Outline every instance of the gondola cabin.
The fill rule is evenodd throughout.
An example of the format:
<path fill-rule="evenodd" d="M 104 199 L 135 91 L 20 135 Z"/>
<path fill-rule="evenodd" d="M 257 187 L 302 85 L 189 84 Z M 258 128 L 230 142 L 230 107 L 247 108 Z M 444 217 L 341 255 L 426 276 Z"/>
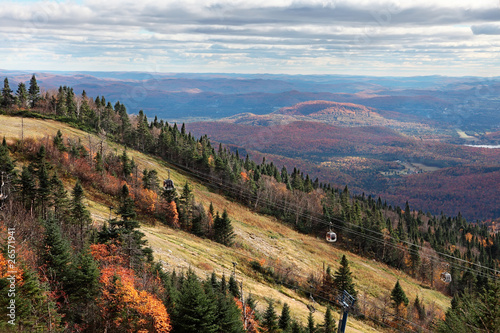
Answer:
<path fill-rule="evenodd" d="M 441 280 L 446 283 L 450 283 L 452 280 L 451 274 L 447 272 L 443 272 L 442 274 L 441 272 Z"/>
<path fill-rule="evenodd" d="M 331 242 L 332 243 L 337 241 L 337 237 L 336 233 L 332 231 L 328 231 L 326 234 L 326 240 L 327 242 Z"/>
<path fill-rule="evenodd" d="M 163 189 L 167 191 L 170 191 L 175 189 L 174 183 L 171 179 L 167 179 L 163 181 Z"/>

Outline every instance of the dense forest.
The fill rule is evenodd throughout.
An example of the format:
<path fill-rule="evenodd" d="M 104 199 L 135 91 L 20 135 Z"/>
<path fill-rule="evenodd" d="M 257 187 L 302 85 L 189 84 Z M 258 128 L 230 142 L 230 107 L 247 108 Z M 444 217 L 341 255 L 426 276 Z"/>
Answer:
<path fill-rule="evenodd" d="M 51 140 L 40 141 L 24 138 L 8 145 L 5 139 L 0 148 L 0 166 L 2 174 L 2 254 L 0 258 L 0 288 L 6 295 L 10 287 L 10 253 L 24 259 L 17 263 L 16 328 L 3 323 L 5 329 L 30 331 L 133 332 L 137 331 L 176 332 L 314 332 L 319 326 L 312 322 L 306 328 L 294 321 L 284 306 L 280 317 L 275 313 L 272 300 L 263 314 L 257 311 L 251 296 L 245 298 L 233 277 L 203 279 L 190 272 L 167 272 L 155 261 L 139 227 L 141 223 L 161 223 L 231 246 L 234 236 L 228 212 L 215 212 L 213 206 L 206 208 L 197 202 L 188 182 L 174 189 L 161 185 L 156 170 L 140 170 L 124 149 L 120 152 L 103 151 L 103 141 L 110 140 L 163 159 L 214 189 L 260 213 L 274 216 L 302 233 L 323 236 L 330 228 L 338 234 L 338 246 L 358 254 L 381 261 L 421 280 L 422 284 L 453 296 L 453 301 L 444 321 L 425 324 L 424 311 L 418 298 L 410 303 L 397 282 L 391 295 L 391 303 L 396 314 L 391 324 L 400 329 L 413 329 L 403 323 L 403 318 L 418 317 L 422 325 L 445 332 L 465 325 L 484 330 L 498 327 L 498 267 L 500 260 L 500 237 L 483 226 L 469 223 L 462 217 L 434 216 L 406 207 L 392 207 L 381 199 L 363 195 L 352 196 L 347 187 L 339 189 L 305 175 L 297 167 L 290 172 L 264 160 L 259 163 L 221 145 L 214 148 L 206 135 L 196 139 L 181 126 L 156 119 L 150 121 L 142 111 L 137 115 L 128 115 L 125 105 L 117 101 L 114 105 L 102 96 L 91 98 L 84 92 L 77 96 L 69 86 L 41 94 L 34 75 L 27 86 L 21 82 L 15 95 L 5 78 L 0 102 L 3 114 L 56 119 L 98 135 L 103 140 L 86 145 L 56 133 Z M 325 302 L 335 304 L 338 291 L 347 290 L 355 296 L 347 261 L 343 257 L 342 269 L 332 274 L 327 268 L 320 279 L 310 279 L 309 284 Z M 110 206 L 117 201 L 116 216 L 102 225 L 94 225 L 84 204 L 85 191 L 94 191 Z M 275 271 L 254 262 L 253 268 L 277 282 L 303 288 Z M 320 326 L 323 332 L 334 331 L 330 312 Z M 2 299 L 2 316 L 7 317 L 9 299 Z M 439 276 L 446 271 L 451 275 L 451 282 L 443 284 Z M 64 183 L 73 185 L 69 195 L 64 187 Z M 13 253 L 9 241 L 18 244 Z"/>

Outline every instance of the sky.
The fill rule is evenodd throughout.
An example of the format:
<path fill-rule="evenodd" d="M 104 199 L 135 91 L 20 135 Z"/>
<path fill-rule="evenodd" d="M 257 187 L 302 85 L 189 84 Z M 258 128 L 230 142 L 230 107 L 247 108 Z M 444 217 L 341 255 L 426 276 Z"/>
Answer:
<path fill-rule="evenodd" d="M 380 75 L 393 76 L 441 75 L 456 76 L 500 76 L 500 0 L 254 0 L 250 1 L 208 0 L 159 1 L 147 0 L 16 1 L 0 0 L 0 69 L 24 70 L 95 71 L 137 71 L 160 72 L 324 74 Z"/>

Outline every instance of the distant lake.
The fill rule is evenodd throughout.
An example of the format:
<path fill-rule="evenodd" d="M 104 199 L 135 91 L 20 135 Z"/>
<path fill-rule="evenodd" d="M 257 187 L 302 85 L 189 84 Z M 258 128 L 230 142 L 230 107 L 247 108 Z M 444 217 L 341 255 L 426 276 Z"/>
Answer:
<path fill-rule="evenodd" d="M 487 148 L 496 149 L 500 148 L 500 145 L 464 145 L 466 146 L 480 148 Z"/>

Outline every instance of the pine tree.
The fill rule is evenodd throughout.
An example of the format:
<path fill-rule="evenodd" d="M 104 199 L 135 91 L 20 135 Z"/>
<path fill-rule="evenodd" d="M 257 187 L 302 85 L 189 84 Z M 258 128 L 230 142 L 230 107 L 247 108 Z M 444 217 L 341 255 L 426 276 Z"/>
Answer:
<path fill-rule="evenodd" d="M 335 272 L 334 277 L 334 284 L 340 293 L 344 290 L 348 292 L 351 296 L 356 297 L 357 293 L 355 289 L 355 286 L 353 282 L 352 274 L 350 271 L 348 260 L 344 254 L 341 259 L 340 265 L 339 269 Z"/>
<path fill-rule="evenodd" d="M 241 333 L 245 332 L 241 318 L 241 313 L 233 299 L 228 295 L 223 294 L 219 293 L 217 296 L 217 303 L 216 318 L 215 322 L 217 326 L 216 332 L 225 333 Z"/>
<path fill-rule="evenodd" d="M 10 156 L 10 152 L 7 145 L 6 141 L 4 137 L 0 146 L 0 172 L 5 174 L 5 176 L 6 176 L 13 173 L 15 166 Z"/>
<path fill-rule="evenodd" d="M 51 179 L 51 186 L 52 190 L 50 198 L 51 206 L 54 207 L 54 215 L 57 220 L 61 221 L 65 219 L 67 211 L 69 210 L 70 204 L 69 200 L 67 196 L 67 192 L 64 187 L 64 185 L 60 179 L 59 179 L 55 173 L 54 173 Z"/>
<path fill-rule="evenodd" d="M 408 305 L 409 301 L 407 297 L 398 280 L 395 286 L 391 292 L 391 296 L 390 297 L 392 302 L 392 306 L 396 311 L 396 316 L 400 316 L 400 308 L 403 304 L 405 307 Z"/>
<path fill-rule="evenodd" d="M 291 333 L 302 333 L 302 329 L 300 325 L 297 321 L 294 320 L 291 326 Z"/>
<path fill-rule="evenodd" d="M 332 315 L 330 306 L 327 306 L 327 307 L 324 318 L 323 328 L 323 332 L 326 333 L 333 333 L 335 328 L 335 323 Z"/>
<path fill-rule="evenodd" d="M 38 86 L 35 74 L 33 74 L 31 79 L 30 82 L 29 91 L 28 89 L 30 104 L 31 108 L 34 108 L 40 98 L 39 94 L 40 92 L 39 86 Z"/>
<path fill-rule="evenodd" d="M 291 329 L 291 318 L 290 309 L 287 303 L 285 303 L 282 309 L 278 324 L 278 327 L 284 331 L 287 331 L 290 327 Z"/>
<path fill-rule="evenodd" d="M 239 290 L 237 282 L 234 276 L 234 274 L 232 274 L 229 280 L 228 285 L 228 289 L 233 298 L 240 298 L 240 290 Z"/>
<path fill-rule="evenodd" d="M 31 163 L 28 167 L 24 166 L 23 167 L 21 175 L 20 184 L 21 199 L 26 209 L 32 211 L 36 195 L 36 184 L 33 175 L 34 171 Z"/>
<path fill-rule="evenodd" d="M 4 86 L 2 90 L 2 106 L 6 107 L 10 107 L 12 106 L 14 102 L 14 98 L 12 89 L 10 88 L 9 83 L 7 78 L 5 78 L 4 81 Z"/>
<path fill-rule="evenodd" d="M 188 271 L 180 291 L 180 296 L 175 308 L 173 325 L 178 333 L 189 333 L 193 332 L 208 333 L 216 332 L 217 326 L 215 322 L 216 318 L 216 304 L 214 304 L 213 300 L 208 299 L 205 292 L 201 286 L 201 284 L 196 276 L 192 271 Z"/>
<path fill-rule="evenodd" d="M 71 218 L 73 223 L 78 227 L 78 231 L 80 240 L 79 246 L 82 247 L 83 246 L 85 234 L 86 230 L 92 222 L 90 213 L 85 207 L 83 201 L 84 197 L 84 193 L 83 188 L 78 180 L 75 185 L 72 191 L 71 211 Z"/>
<path fill-rule="evenodd" d="M 312 313 L 313 312 L 309 312 L 308 318 L 308 322 L 306 330 L 307 333 L 316 333 L 316 331 L 314 319 Z"/>
<path fill-rule="evenodd" d="M 227 246 L 232 246 L 234 237 L 233 227 L 229 218 L 226 210 L 224 210 L 222 216 L 219 216 L 217 213 L 214 222 L 214 233 L 215 241 Z"/>
<path fill-rule="evenodd" d="M 265 311 L 263 317 L 263 323 L 262 321 L 263 326 L 267 329 L 267 332 L 272 333 L 277 332 L 278 328 L 277 317 L 272 301 L 268 301 L 268 306 Z"/>
<path fill-rule="evenodd" d="M 59 130 L 58 130 L 56 135 L 53 140 L 54 145 L 58 150 L 62 152 L 67 150 L 64 144 L 63 139 L 62 132 Z"/>
<path fill-rule="evenodd" d="M 47 275 L 52 283 L 60 283 L 64 290 L 70 282 L 71 276 L 70 268 L 72 255 L 70 246 L 66 239 L 63 237 L 57 221 L 51 218 L 45 222 L 45 235 L 43 244 L 44 250 L 41 256 L 44 262 L 47 266 Z"/>
<path fill-rule="evenodd" d="M 26 85 L 22 82 L 21 81 L 18 85 L 18 88 L 16 93 L 17 97 L 17 104 L 19 108 L 23 109 L 27 107 L 28 97 L 28 93 L 26 89 Z"/>

